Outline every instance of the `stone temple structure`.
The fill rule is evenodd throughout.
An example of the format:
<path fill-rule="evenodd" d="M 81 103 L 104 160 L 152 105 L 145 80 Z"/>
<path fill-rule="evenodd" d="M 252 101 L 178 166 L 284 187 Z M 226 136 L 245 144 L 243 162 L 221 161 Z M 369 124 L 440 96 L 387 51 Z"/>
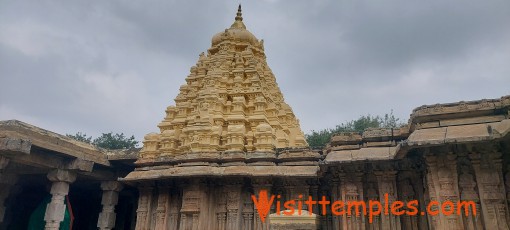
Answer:
<path fill-rule="evenodd" d="M 235 21 L 229 28 L 213 36 L 211 45 L 206 54 L 200 54 L 197 64 L 193 66 L 173 105 L 166 108 L 166 115 L 158 126 L 161 132 L 145 135 L 142 149 L 112 151 L 98 148 L 16 120 L 0 121 L 0 229 L 26 229 L 30 215 L 45 196 L 52 196 L 44 217 L 47 229 L 57 229 L 62 220 L 66 201 L 71 204 L 74 216 L 73 229 L 122 229 L 217 230 L 316 229 L 332 230 L 349 229 L 510 229 L 510 95 L 495 99 L 422 106 L 414 109 L 406 126 L 392 129 L 368 129 L 361 133 L 342 133 L 333 137 L 327 147 L 319 150 L 308 147 L 298 120 L 286 102 L 265 59 L 263 42 L 247 30 L 239 8 Z M 372 216 L 362 212 L 335 214 L 329 206 L 324 214 L 319 205 L 303 206 L 304 214 L 278 215 L 287 211 L 275 205 L 277 201 L 305 202 L 309 195 L 315 200 L 344 201 L 416 202 L 417 215 L 401 215 L 393 212 Z M 258 195 L 265 190 L 268 196 L 276 195 L 263 222 L 251 195 Z M 447 214 L 460 208 L 459 201 L 471 201 L 476 209 L 476 215 L 470 210 L 467 215 Z M 438 205 L 429 207 L 435 201 Z"/>

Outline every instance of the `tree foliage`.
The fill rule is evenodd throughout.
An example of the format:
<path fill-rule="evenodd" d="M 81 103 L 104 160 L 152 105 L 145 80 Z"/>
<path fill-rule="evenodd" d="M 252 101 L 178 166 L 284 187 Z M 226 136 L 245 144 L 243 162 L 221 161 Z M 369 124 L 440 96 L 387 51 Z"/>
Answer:
<path fill-rule="evenodd" d="M 395 117 L 392 110 L 389 114 L 387 113 L 383 116 L 373 116 L 369 114 L 362 116 L 357 119 L 344 123 L 338 125 L 334 128 L 329 128 L 317 131 L 313 130 L 308 134 L 305 135 L 308 143 L 312 148 L 321 148 L 325 146 L 330 140 L 333 135 L 338 133 L 345 132 L 355 132 L 362 133 L 365 129 L 370 128 L 396 128 L 405 124 L 401 122 L 400 123 L 400 119 Z"/>
<path fill-rule="evenodd" d="M 74 139 L 80 141 L 87 143 L 92 143 L 92 136 L 88 136 L 84 133 L 78 132 L 77 133 L 73 135 L 69 134 L 66 134 L 66 136 Z"/>
<path fill-rule="evenodd" d="M 78 131 L 75 135 L 67 134 L 65 135 L 69 137 L 83 142 L 84 142 L 96 145 L 96 146 L 107 149 L 126 149 L 133 148 L 137 147 L 138 143 L 135 139 L 134 134 L 130 137 L 126 137 L 123 133 L 115 133 L 111 132 L 107 133 L 102 133 L 102 135 L 92 140 L 92 136 L 88 136 L 85 134 Z"/>

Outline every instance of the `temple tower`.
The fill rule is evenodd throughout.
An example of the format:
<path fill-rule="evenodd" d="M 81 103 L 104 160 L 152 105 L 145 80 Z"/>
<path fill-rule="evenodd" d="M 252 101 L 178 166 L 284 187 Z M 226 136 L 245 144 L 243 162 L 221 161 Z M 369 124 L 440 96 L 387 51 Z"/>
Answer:
<path fill-rule="evenodd" d="M 167 107 L 165 119 L 158 125 L 161 133 L 146 134 L 136 165 L 137 169 L 120 180 L 136 184 L 140 192 L 137 214 L 137 229 L 212 229 L 231 230 L 242 229 L 267 230 L 270 224 L 259 216 L 250 195 L 264 191 L 271 193 L 274 185 L 285 190 L 285 194 L 297 194 L 297 185 L 308 194 L 308 183 L 317 177 L 319 153 L 313 151 L 309 148 L 299 124 L 290 106 L 286 104 L 273 74 L 266 61 L 263 43 L 245 28 L 240 5 L 234 23 L 227 29 L 213 36 L 211 48 L 199 55 L 198 61 L 191 69 L 175 100 L 175 106 Z M 291 176 L 301 180 L 290 180 Z M 295 200 L 299 197 L 288 197 Z"/>
<path fill-rule="evenodd" d="M 145 136 L 144 147 L 140 154 L 144 158 L 152 158 L 164 156 L 174 156 L 185 153 L 210 152 L 274 152 L 275 148 L 306 147 L 307 143 L 298 121 L 289 105 L 285 101 L 274 76 L 266 61 L 264 51 L 263 40 L 258 40 L 252 33 L 247 30 L 242 17 L 240 5 L 234 23 L 227 29 L 213 36 L 211 48 L 207 49 L 207 54 L 201 53 L 196 64 L 190 68 L 190 73 L 186 78 L 186 83 L 180 87 L 180 91 L 175 100 L 175 106 L 169 106 L 166 110 L 166 117 L 158 126 L 161 130 L 160 134 L 152 133 Z"/>

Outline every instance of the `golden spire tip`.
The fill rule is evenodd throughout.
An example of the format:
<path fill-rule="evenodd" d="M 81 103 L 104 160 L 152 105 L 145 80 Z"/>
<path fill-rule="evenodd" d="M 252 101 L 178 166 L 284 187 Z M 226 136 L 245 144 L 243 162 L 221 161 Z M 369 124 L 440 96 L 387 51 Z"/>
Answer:
<path fill-rule="evenodd" d="M 235 18 L 236 21 L 241 21 L 243 20 L 242 15 L 241 4 L 239 4 L 237 14 Z"/>

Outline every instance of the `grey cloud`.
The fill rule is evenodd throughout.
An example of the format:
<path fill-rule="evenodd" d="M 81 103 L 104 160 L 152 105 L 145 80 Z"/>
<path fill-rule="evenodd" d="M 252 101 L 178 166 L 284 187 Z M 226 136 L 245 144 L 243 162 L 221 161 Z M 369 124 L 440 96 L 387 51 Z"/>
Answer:
<path fill-rule="evenodd" d="M 287 101 L 293 108 L 305 131 L 330 127 L 367 113 L 380 114 L 392 110 L 405 121 L 413 108 L 425 104 L 498 97 L 508 93 L 510 68 L 506 63 L 510 58 L 510 29 L 506 24 L 510 18 L 510 2 L 501 0 L 481 1 L 462 0 L 412 2 L 401 0 L 379 1 L 300 1 L 243 1 L 243 14 L 247 27 L 260 39 L 264 39 L 268 63 L 275 74 Z M 195 64 L 199 53 L 208 50 L 211 36 L 230 26 L 235 15 L 236 3 L 224 1 L 12 1 L 2 0 L 0 4 L 0 119 L 24 119 L 28 122 L 62 133 L 81 131 L 94 135 L 110 131 L 134 134 L 140 140 L 145 133 L 158 130 L 156 126 L 163 117 L 166 106 L 171 105 L 191 66 Z"/>

